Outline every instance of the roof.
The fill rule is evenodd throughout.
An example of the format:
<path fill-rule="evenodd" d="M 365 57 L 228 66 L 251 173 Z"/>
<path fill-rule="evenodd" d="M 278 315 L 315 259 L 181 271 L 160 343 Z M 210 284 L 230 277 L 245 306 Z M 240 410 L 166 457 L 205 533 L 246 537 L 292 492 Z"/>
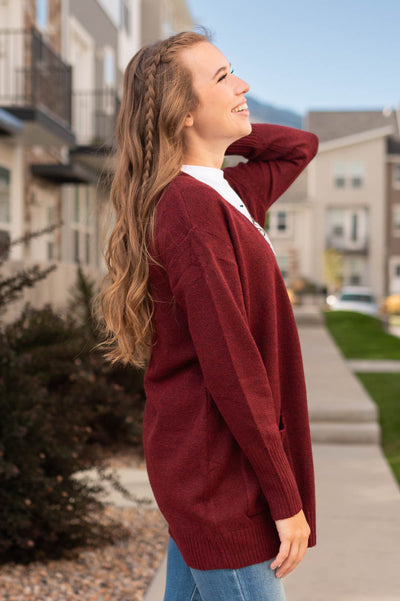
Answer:
<path fill-rule="evenodd" d="M 394 132 L 400 134 L 395 110 L 389 109 L 387 110 L 360 110 L 338 111 L 312 111 L 308 112 L 305 118 L 304 125 L 305 129 L 314 133 L 319 137 L 320 142 L 328 141 L 386 127 L 392 127 Z"/>

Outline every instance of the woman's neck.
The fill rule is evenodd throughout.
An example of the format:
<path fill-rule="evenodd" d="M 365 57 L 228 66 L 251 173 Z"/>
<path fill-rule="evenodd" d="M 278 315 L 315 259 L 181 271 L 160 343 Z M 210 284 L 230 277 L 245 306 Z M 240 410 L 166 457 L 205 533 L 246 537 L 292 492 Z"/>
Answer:
<path fill-rule="evenodd" d="M 184 154 L 184 164 L 191 165 L 196 165 L 208 167 L 212 167 L 220 169 L 222 166 L 226 149 L 227 148 L 226 144 L 217 145 L 214 140 L 213 143 L 210 147 L 199 140 L 192 144 L 186 142 Z"/>

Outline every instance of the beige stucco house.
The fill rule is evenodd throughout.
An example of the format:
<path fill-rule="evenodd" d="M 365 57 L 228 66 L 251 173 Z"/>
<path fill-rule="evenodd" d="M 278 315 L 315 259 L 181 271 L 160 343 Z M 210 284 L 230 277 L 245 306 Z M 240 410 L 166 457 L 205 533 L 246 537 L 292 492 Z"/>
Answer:
<path fill-rule="evenodd" d="M 11 246 L 3 255 L 3 273 L 14 273 L 26 266 L 39 263 L 43 268 L 55 263 L 57 268 L 50 276 L 26 292 L 24 299 L 38 306 L 48 301 L 59 308 L 66 304 L 69 290 L 76 278 L 76 267 L 79 262 L 90 276 L 99 280 L 104 270 L 102 255 L 105 239 L 103 207 L 108 204 L 110 179 L 114 168 L 114 130 L 121 97 L 123 72 L 130 58 L 144 42 L 154 41 L 182 24 L 191 27 L 190 16 L 184 0 L 123 0 L 118 4 L 104 0 L 1 0 L 0 9 L 0 248 L 9 241 L 53 225 L 59 226 L 25 243 Z M 18 313 L 23 301 L 13 306 L 13 314 Z"/>
<path fill-rule="evenodd" d="M 319 153 L 308 169 L 308 188 L 312 215 L 311 238 L 313 247 L 310 271 L 318 284 L 328 284 L 324 271 L 324 254 L 327 249 L 334 249 L 341 256 L 340 283 L 370 286 L 379 298 L 390 293 L 392 274 L 397 272 L 396 254 L 400 254 L 395 235 L 388 235 L 396 229 L 393 224 L 398 217 L 395 208 L 399 200 L 395 186 L 398 171 L 396 154 L 389 154 L 389 143 L 398 140 L 399 132 L 396 111 L 352 111 L 332 112 L 317 111 L 308 113 L 305 126 L 320 137 Z"/>

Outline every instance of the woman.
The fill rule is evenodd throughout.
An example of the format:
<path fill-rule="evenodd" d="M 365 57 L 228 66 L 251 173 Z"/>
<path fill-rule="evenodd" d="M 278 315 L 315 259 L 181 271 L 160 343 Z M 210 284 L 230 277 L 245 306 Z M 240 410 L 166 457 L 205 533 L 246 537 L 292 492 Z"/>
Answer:
<path fill-rule="evenodd" d="M 118 219 L 107 251 L 108 283 L 103 293 L 103 310 L 110 336 L 111 358 L 147 367 L 145 378 L 146 401 L 143 436 L 148 473 L 159 506 L 168 523 L 171 537 L 168 554 L 166 601 L 284 600 L 281 578 L 292 571 L 315 541 L 314 478 L 304 379 L 299 340 L 291 306 L 271 243 L 262 227 L 268 207 L 286 190 L 317 152 L 318 140 L 312 133 L 276 125 L 250 125 L 245 96 L 250 87 L 233 73 L 224 55 L 201 34 L 186 32 L 139 51 L 126 66 L 122 104 L 116 131 L 120 157 L 111 192 Z M 225 154 L 244 156 L 247 161 L 221 171 Z"/>

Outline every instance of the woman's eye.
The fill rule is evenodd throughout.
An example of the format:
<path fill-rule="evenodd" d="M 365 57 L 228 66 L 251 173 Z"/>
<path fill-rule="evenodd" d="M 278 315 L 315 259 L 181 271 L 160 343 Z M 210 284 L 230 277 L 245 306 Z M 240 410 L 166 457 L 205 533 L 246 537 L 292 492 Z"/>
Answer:
<path fill-rule="evenodd" d="M 218 80 L 218 82 L 219 82 L 223 80 L 227 77 L 228 73 L 225 73 L 225 74 L 221 76 Z M 231 75 L 232 73 L 233 75 L 234 71 L 232 68 L 230 71 Z"/>

